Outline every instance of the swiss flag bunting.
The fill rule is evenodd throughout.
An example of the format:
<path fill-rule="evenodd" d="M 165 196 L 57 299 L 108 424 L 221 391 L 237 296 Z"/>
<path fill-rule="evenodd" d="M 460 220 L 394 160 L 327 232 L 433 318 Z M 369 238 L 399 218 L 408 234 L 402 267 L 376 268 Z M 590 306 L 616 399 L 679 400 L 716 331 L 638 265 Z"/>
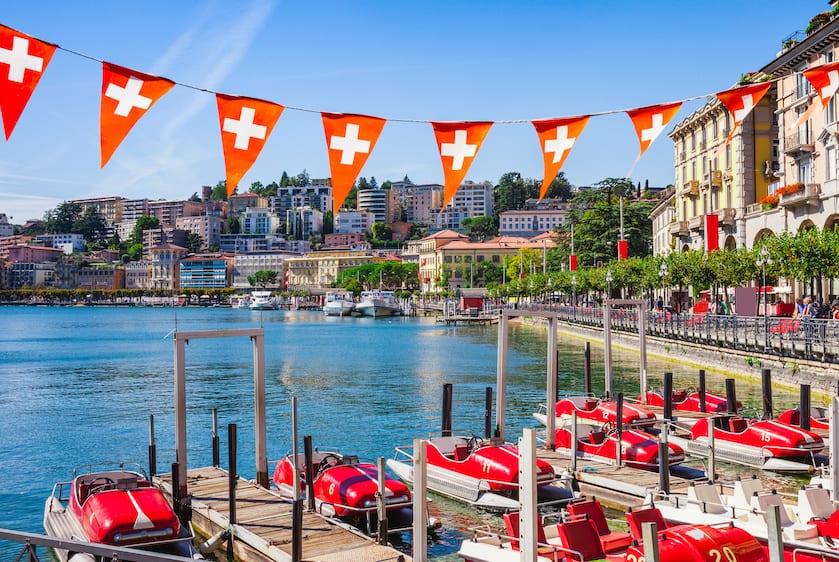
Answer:
<path fill-rule="evenodd" d="M 102 94 L 100 108 L 100 131 L 101 167 L 105 166 L 116 149 L 139 119 L 162 97 L 172 89 L 175 83 L 167 79 L 138 72 L 109 63 L 103 62 Z"/>
<path fill-rule="evenodd" d="M 232 195 L 240 180 L 255 162 L 284 109 L 284 106 L 270 102 L 253 98 L 216 94 L 226 172 L 226 184 L 228 196 Z"/>
<path fill-rule="evenodd" d="M 632 121 L 637 136 L 640 144 L 640 152 L 637 158 L 640 158 L 679 110 L 682 106 L 682 102 L 676 102 L 674 103 L 664 104 L 639 108 L 627 111 L 627 113 Z"/>
<path fill-rule="evenodd" d="M 589 120 L 589 116 L 574 117 L 540 120 L 532 121 L 538 136 L 544 159 L 544 178 L 540 190 L 539 200 L 543 199 L 570 152 Z"/>
<path fill-rule="evenodd" d="M 822 107 L 824 108 L 839 88 L 839 62 L 833 62 L 803 71 L 804 76 L 808 80 L 819 95 Z"/>
<path fill-rule="evenodd" d="M 338 212 L 352 188 L 354 183 L 372 151 L 387 121 L 381 118 L 361 115 L 322 113 L 325 134 L 331 173 L 334 212 Z"/>
<path fill-rule="evenodd" d="M 0 107 L 6 140 L 8 140 L 55 51 L 57 46 L 34 38 L 13 29 L 0 24 Z"/>
<path fill-rule="evenodd" d="M 493 123 L 489 122 L 432 122 L 438 148 L 441 158 L 444 174 L 444 199 L 441 211 L 446 208 L 458 190 Z"/>
<path fill-rule="evenodd" d="M 717 93 L 717 97 L 726 108 L 731 116 L 732 122 L 731 130 L 723 146 L 728 145 L 733 137 L 735 131 L 740 124 L 758 104 L 772 85 L 772 81 L 768 81 L 732 89 Z"/>

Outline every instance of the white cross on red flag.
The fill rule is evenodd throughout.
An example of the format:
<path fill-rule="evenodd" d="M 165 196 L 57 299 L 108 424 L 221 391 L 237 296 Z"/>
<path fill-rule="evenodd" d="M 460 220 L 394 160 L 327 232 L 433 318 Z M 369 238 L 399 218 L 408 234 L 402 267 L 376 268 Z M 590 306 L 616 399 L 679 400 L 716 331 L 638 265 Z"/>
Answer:
<path fill-rule="evenodd" d="M 387 120 L 381 118 L 363 115 L 322 113 L 332 180 L 334 213 L 340 209 L 372 151 Z"/>
<path fill-rule="evenodd" d="M 669 122 L 676 114 L 682 106 L 682 102 L 671 103 L 651 106 L 635 109 L 627 111 L 635 129 L 640 145 L 639 159 L 664 129 Z"/>
<path fill-rule="evenodd" d="M 758 104 L 772 85 L 772 81 L 767 81 L 732 89 L 717 93 L 717 97 L 726 108 L 731 116 L 733 123 L 729 134 L 723 146 L 716 152 L 718 153 L 730 142 L 736 129 L 741 123 Z"/>
<path fill-rule="evenodd" d="M 805 77 L 812 85 L 814 89 L 818 92 L 822 107 L 825 107 L 839 88 L 839 62 L 833 62 L 806 70 L 803 73 Z"/>
<path fill-rule="evenodd" d="M 116 149 L 140 118 L 162 97 L 172 89 L 175 83 L 167 79 L 142 73 L 112 64 L 103 61 L 102 96 L 100 106 L 100 131 L 101 167 L 105 166 Z"/>
<path fill-rule="evenodd" d="M 240 180 L 253 164 L 260 153 L 284 109 L 282 105 L 254 98 L 216 94 L 226 172 L 226 184 L 228 196 L 232 195 Z"/>
<path fill-rule="evenodd" d="M 432 122 L 444 173 L 444 199 L 441 211 L 448 205 L 458 190 L 493 123 L 489 122 Z"/>
<path fill-rule="evenodd" d="M 540 190 L 539 200 L 543 199 L 551 184 L 559 172 L 570 152 L 589 120 L 589 116 L 572 117 L 540 120 L 532 121 L 538 136 L 544 159 L 544 178 Z"/>
<path fill-rule="evenodd" d="M 57 46 L 39 40 L 0 24 L 0 107 L 6 140 L 8 140 L 55 51 Z"/>

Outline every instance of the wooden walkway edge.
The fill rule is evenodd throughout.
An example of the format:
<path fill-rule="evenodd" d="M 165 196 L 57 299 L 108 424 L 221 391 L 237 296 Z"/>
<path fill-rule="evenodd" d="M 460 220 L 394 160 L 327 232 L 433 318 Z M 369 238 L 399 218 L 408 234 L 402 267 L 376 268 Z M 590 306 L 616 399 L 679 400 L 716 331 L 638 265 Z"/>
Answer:
<path fill-rule="evenodd" d="M 273 491 L 263 488 L 248 480 L 239 479 L 236 492 L 236 517 L 234 550 L 237 560 L 252 562 L 284 562 L 292 560 L 292 503 Z M 380 545 L 368 537 L 344 525 L 313 512 L 303 511 L 303 561 L 337 562 L 352 561 L 366 562 L 409 561 L 410 557 L 390 547 Z M 187 470 L 187 486 L 192 499 L 193 524 L 197 533 L 209 537 L 229 528 L 228 472 L 217 466 Z M 171 500 L 171 474 L 155 476 L 156 483 Z"/>

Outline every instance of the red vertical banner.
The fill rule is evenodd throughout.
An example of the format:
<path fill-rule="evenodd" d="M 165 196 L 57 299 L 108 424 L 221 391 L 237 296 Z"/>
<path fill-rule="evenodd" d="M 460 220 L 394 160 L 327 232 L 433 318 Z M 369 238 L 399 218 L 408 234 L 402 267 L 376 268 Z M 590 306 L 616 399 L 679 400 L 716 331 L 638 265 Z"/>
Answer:
<path fill-rule="evenodd" d="M 570 254 L 569 259 L 569 268 L 572 272 L 577 270 L 577 255 L 575 254 Z"/>
<path fill-rule="evenodd" d="M 618 257 L 619 261 L 628 260 L 628 240 L 618 240 Z"/>
<path fill-rule="evenodd" d="M 706 214 L 704 218 L 705 222 L 704 229 L 705 227 L 705 243 L 706 253 L 710 253 L 719 249 L 719 238 L 718 215 L 714 214 Z"/>

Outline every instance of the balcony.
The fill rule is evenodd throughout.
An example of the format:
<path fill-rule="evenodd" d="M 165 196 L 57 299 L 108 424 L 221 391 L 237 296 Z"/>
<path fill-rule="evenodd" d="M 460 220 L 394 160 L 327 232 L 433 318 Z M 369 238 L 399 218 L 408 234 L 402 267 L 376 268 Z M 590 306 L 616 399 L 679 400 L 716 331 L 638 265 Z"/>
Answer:
<path fill-rule="evenodd" d="M 779 201 L 779 205 L 786 208 L 793 208 L 806 205 L 815 206 L 819 206 L 821 190 L 819 184 L 806 184 L 802 190 L 792 193 L 786 193 L 782 194 Z"/>
<path fill-rule="evenodd" d="M 721 225 L 728 226 L 734 226 L 736 217 L 737 208 L 724 208 L 720 210 L 719 219 Z"/>
<path fill-rule="evenodd" d="M 784 148 L 784 153 L 788 155 L 793 155 L 801 153 L 812 153 L 815 149 L 814 143 L 810 131 L 801 131 L 785 137 Z"/>
<path fill-rule="evenodd" d="M 700 185 L 698 180 L 690 180 L 683 183 L 683 188 L 681 192 L 682 195 L 695 196 L 699 196 L 699 189 Z"/>
<path fill-rule="evenodd" d="M 704 215 L 700 215 L 689 219 L 689 230 L 697 232 L 704 232 Z"/>
<path fill-rule="evenodd" d="M 672 236 L 676 237 L 685 236 L 689 235 L 689 226 L 688 221 L 677 221 L 671 223 L 669 227 L 669 231 Z"/>

